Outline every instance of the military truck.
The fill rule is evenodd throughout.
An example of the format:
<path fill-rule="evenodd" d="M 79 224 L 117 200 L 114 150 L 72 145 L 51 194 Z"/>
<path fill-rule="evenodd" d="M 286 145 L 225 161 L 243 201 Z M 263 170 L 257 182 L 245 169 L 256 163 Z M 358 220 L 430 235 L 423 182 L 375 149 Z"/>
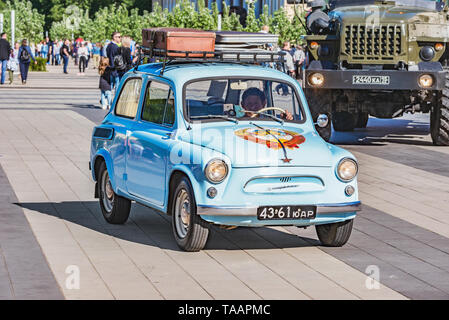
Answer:
<path fill-rule="evenodd" d="M 305 22 L 307 33 L 306 39 L 309 58 L 309 63 L 305 73 L 305 89 L 307 98 L 314 117 L 326 112 L 331 119 L 335 131 L 349 131 L 367 126 L 369 115 L 379 118 L 395 118 L 407 113 L 423 112 L 431 114 L 430 128 L 432 140 L 435 145 L 449 146 L 449 49 L 448 45 L 449 29 L 449 8 L 444 2 L 425 0 L 331 0 L 327 3 L 322 0 L 316 0 L 308 3 L 311 8 Z M 325 128 L 317 128 L 323 138 L 328 141 L 332 135 L 330 125 Z"/>

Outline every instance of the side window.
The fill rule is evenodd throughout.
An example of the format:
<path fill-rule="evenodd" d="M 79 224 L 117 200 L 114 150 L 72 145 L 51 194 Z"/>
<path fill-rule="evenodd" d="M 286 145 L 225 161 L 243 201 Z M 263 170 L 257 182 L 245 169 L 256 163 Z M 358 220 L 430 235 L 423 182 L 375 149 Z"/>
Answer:
<path fill-rule="evenodd" d="M 152 81 L 149 85 L 148 85 L 143 108 L 142 115 L 142 119 L 146 121 L 152 122 L 158 124 L 170 126 L 173 125 L 175 119 L 174 96 L 173 92 L 167 84 Z"/>
<path fill-rule="evenodd" d="M 141 91 L 142 81 L 139 77 L 134 79 L 131 79 L 127 81 L 122 89 L 118 100 L 116 105 L 115 112 L 116 115 L 130 118 L 134 118 L 136 115 L 138 107 L 139 99 Z"/>

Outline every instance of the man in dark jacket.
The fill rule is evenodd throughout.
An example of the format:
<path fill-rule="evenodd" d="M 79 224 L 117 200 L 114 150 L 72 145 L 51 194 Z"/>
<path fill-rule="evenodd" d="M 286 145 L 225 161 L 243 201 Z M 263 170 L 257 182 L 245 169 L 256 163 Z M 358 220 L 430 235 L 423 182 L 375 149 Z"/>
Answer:
<path fill-rule="evenodd" d="M 7 38 L 6 32 L 1 34 L 0 45 L 0 56 L 1 76 L 1 85 L 3 85 L 5 81 L 6 70 L 7 62 L 9 58 L 11 52 L 11 48 L 10 43 L 6 40 Z"/>
<path fill-rule="evenodd" d="M 113 88 L 117 89 L 117 88 L 119 84 L 119 76 L 117 70 L 115 70 L 114 62 L 114 58 L 118 55 L 120 54 L 119 51 L 119 45 L 121 41 L 121 36 L 119 32 L 114 32 L 112 35 L 112 40 L 108 45 L 106 51 L 107 58 L 109 59 L 110 66 L 112 70 L 111 73 L 111 83 Z"/>

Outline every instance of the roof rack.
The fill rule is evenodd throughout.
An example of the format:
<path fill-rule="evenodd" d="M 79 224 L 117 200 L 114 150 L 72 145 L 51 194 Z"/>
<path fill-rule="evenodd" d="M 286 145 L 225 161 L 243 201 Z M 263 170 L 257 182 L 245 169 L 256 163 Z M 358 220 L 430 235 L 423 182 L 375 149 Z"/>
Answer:
<path fill-rule="evenodd" d="M 207 63 L 205 62 L 235 63 L 248 64 L 271 63 L 284 63 L 285 52 L 277 52 L 256 48 L 251 49 L 243 48 L 242 49 L 234 48 L 211 51 L 191 51 L 169 50 L 141 46 L 139 49 L 139 59 L 135 71 L 137 71 L 139 66 L 144 58 L 146 57 L 159 60 L 164 63 L 161 72 L 161 76 L 163 73 L 167 64 L 172 64 L 177 63 L 188 62 Z"/>

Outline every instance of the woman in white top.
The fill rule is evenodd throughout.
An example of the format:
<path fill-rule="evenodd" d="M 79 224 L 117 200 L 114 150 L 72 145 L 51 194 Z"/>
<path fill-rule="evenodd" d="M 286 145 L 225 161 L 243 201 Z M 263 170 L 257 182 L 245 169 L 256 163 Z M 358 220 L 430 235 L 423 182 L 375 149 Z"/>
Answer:
<path fill-rule="evenodd" d="M 20 44 L 19 43 L 15 43 L 15 46 L 13 50 L 11 50 L 11 53 L 9 59 L 7 63 L 7 69 L 9 73 L 9 80 L 10 84 L 12 84 L 14 79 L 14 72 L 18 70 L 19 64 L 19 60 L 18 53 L 20 46 Z"/>
<path fill-rule="evenodd" d="M 86 43 L 81 43 L 81 45 L 79 49 L 78 48 L 79 63 L 79 69 L 80 73 L 77 74 L 79 75 L 85 75 L 85 70 L 89 53 L 88 49 L 85 44 Z"/>

